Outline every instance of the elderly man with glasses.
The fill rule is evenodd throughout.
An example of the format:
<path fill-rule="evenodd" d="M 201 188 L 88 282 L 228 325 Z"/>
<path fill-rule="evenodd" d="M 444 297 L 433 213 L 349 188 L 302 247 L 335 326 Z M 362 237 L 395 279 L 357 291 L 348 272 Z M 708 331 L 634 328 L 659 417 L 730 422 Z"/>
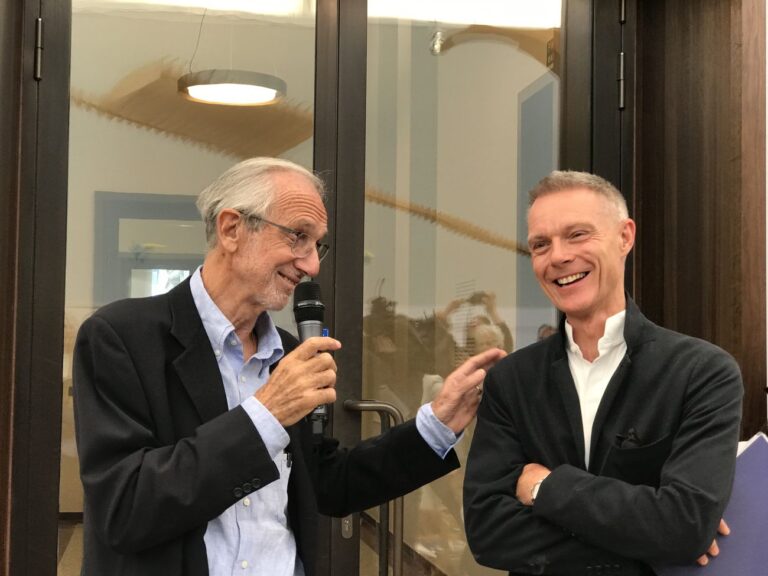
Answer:
<path fill-rule="evenodd" d="M 85 538 L 83 575 L 310 575 L 315 573 L 317 512 L 341 517 L 409 492 L 459 466 L 452 446 L 476 413 L 484 372 L 504 354 L 496 349 L 471 358 L 448 377 L 436 400 L 422 407 L 416 419 L 344 451 L 333 438 L 314 443 L 307 417 L 318 405 L 335 402 L 336 363 L 331 355 L 342 343 L 329 337 L 312 337 L 302 343 L 274 325 L 267 311 L 285 308 L 302 277 L 316 275 L 328 247 L 320 241 L 328 231 L 322 183 L 314 174 L 295 164 L 272 158 L 255 158 L 232 167 L 200 194 L 197 204 L 206 226 L 208 251 L 202 267 L 166 295 L 115 302 L 96 312 L 80 329 L 75 350 L 75 410 L 78 446 L 85 497 Z"/>

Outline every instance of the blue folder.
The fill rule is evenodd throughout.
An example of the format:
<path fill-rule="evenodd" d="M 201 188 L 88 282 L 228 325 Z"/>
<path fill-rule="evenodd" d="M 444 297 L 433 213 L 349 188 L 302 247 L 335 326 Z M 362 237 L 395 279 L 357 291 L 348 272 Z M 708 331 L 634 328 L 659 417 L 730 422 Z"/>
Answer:
<path fill-rule="evenodd" d="M 718 535 L 717 539 L 720 553 L 717 557 L 711 557 L 708 565 L 702 567 L 695 563 L 685 566 L 654 567 L 659 576 L 762 576 L 768 574 L 768 438 L 762 434 L 756 436 L 749 446 L 737 457 L 734 483 L 731 498 L 723 515 L 732 532 L 729 536 Z"/>

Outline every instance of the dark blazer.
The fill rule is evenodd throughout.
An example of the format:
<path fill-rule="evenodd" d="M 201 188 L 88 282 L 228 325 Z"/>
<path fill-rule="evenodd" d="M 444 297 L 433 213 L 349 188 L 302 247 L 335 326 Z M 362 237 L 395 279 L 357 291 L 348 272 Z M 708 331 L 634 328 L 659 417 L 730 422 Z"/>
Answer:
<path fill-rule="evenodd" d="M 709 547 L 730 494 L 740 425 L 742 385 L 739 369 L 732 357 L 712 344 L 661 328 L 648 321 L 628 297 L 624 335 L 628 349 L 604 394 L 594 421 L 589 469 L 585 471 L 583 434 L 579 401 L 569 368 L 562 322 L 559 333 L 508 356 L 489 371 L 468 461 L 464 489 L 465 524 L 470 547 L 479 563 L 519 574 L 652 574 L 650 564 L 691 563 Z M 526 462 L 540 463 L 553 471 L 541 486 L 534 507 L 523 506 L 515 497 L 516 484 Z"/>
<path fill-rule="evenodd" d="M 186 281 L 164 296 L 115 302 L 99 310 L 80 327 L 75 350 L 74 391 L 76 433 L 85 498 L 83 575 L 186 576 L 208 575 L 206 550 L 203 539 L 207 523 L 250 492 L 275 481 L 280 476 L 257 431 L 242 408 L 228 410 L 219 368 Z M 289 482 L 289 519 L 307 575 L 315 573 L 317 512 L 340 517 L 402 495 L 459 466 L 454 452 L 442 461 L 422 439 L 412 421 L 393 428 L 388 434 L 366 441 L 351 450 L 339 450 L 336 441 L 328 439 L 319 447 L 313 445 L 309 423 L 305 419 L 287 429 L 294 463 Z M 298 344 L 290 334 L 280 330 L 286 354 Z"/>

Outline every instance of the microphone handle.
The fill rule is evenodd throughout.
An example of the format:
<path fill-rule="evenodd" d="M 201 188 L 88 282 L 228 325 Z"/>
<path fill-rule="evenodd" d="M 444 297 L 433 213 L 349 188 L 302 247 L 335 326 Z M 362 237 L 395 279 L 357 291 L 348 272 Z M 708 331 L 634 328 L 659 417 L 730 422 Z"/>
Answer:
<path fill-rule="evenodd" d="M 304 320 L 306 321 L 299 322 L 297 326 L 299 335 L 299 340 L 304 343 L 309 337 L 323 336 L 323 322 L 316 320 Z"/>
<path fill-rule="evenodd" d="M 328 406 L 325 404 L 319 404 L 311 413 L 310 418 L 312 429 L 312 434 L 317 438 L 323 435 L 325 425 L 328 419 Z M 311 337 L 324 335 L 323 323 L 315 320 L 308 320 L 297 323 L 300 341 L 303 342 Z"/>

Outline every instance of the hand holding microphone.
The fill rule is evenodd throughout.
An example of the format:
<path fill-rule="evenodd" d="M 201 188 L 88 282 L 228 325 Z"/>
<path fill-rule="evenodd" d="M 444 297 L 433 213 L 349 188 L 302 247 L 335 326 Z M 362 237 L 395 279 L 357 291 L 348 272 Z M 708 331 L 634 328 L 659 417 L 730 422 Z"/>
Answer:
<path fill-rule="evenodd" d="M 320 287 L 317 283 L 309 281 L 300 283 L 296 288 L 294 295 L 294 314 L 300 341 L 304 342 L 309 338 L 321 336 L 327 336 L 327 331 L 324 327 L 324 304 L 322 303 Z M 323 403 L 314 408 L 310 417 L 313 436 L 318 439 L 323 433 L 329 417 L 328 413 L 329 407 L 327 403 Z"/>
<path fill-rule="evenodd" d="M 320 300 L 319 288 L 316 283 L 306 282 L 298 285 L 294 297 L 297 323 L 302 344 L 282 359 L 271 375 L 267 383 L 256 392 L 255 396 L 283 426 L 292 425 L 322 405 L 335 403 L 336 363 L 330 353 L 341 348 L 341 342 L 332 338 L 321 336 L 324 308 Z M 307 284 L 315 286 L 301 288 Z M 307 302 L 311 304 L 299 305 Z"/>

